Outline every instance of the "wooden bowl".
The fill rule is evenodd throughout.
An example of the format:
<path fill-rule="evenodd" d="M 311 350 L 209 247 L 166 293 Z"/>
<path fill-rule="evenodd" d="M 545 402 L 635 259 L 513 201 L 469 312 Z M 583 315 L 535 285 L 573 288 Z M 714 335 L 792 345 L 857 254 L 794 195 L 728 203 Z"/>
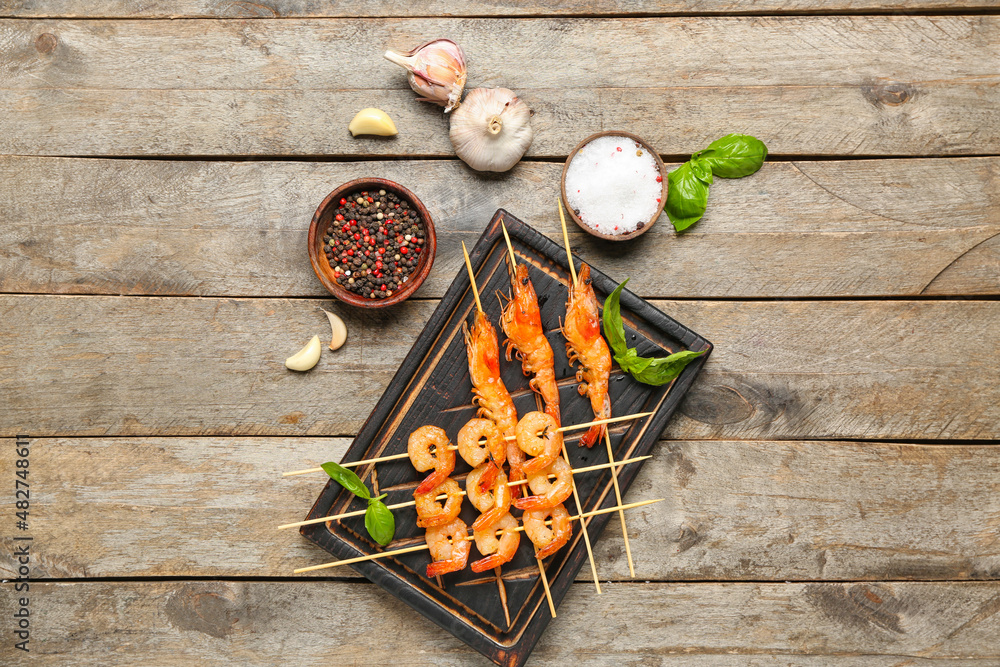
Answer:
<path fill-rule="evenodd" d="M 641 138 L 628 132 L 617 130 L 598 132 L 588 137 L 578 144 L 569 155 L 564 165 L 561 178 L 561 197 L 568 214 L 578 226 L 595 237 L 611 241 L 623 241 L 632 239 L 648 231 L 658 218 L 666 201 L 668 189 L 667 174 L 664 164 L 657 153 Z M 593 140 L 606 136 L 619 136 L 628 138 L 638 143 L 653 156 L 662 179 L 661 205 L 651 219 L 641 228 L 629 233 L 614 235 L 604 234 L 584 223 L 576 214 L 569 204 L 566 192 L 566 176 L 569 165 L 580 149 Z"/>
<path fill-rule="evenodd" d="M 313 216 L 308 233 L 308 250 L 311 263 L 317 277 L 331 294 L 345 303 L 364 308 L 382 308 L 400 303 L 413 294 L 425 280 L 431 269 L 436 251 L 436 237 L 433 223 L 429 212 L 419 199 L 408 189 L 392 181 L 378 178 L 360 178 L 345 183 L 334 190 L 322 201 Z M 329 227 L 340 200 L 351 190 L 385 190 L 407 200 L 420 216 L 425 232 L 424 242 L 418 263 L 403 287 L 394 292 L 391 296 L 381 299 L 367 298 L 347 290 L 337 283 L 332 269 L 322 248 L 325 230 Z"/>

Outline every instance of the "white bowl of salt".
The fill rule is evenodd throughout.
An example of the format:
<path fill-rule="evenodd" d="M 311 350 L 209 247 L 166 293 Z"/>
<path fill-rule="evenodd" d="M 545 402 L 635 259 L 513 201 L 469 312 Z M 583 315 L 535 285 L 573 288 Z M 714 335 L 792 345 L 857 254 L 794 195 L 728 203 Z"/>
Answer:
<path fill-rule="evenodd" d="M 605 131 L 586 138 L 570 154 L 562 171 L 561 190 L 563 202 L 572 219 L 584 230 L 602 239 L 618 241 L 632 239 L 648 230 L 660 215 L 667 195 L 666 170 L 658 155 L 641 138 L 623 131 Z"/>

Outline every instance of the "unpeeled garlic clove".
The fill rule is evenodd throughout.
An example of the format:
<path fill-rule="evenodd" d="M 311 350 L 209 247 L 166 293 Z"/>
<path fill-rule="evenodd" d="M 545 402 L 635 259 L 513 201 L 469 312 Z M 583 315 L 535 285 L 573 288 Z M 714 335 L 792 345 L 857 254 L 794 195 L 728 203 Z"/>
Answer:
<path fill-rule="evenodd" d="M 503 88 L 488 89 L 478 88 L 469 92 L 463 104 L 452 115 L 450 123 L 450 138 L 457 155 L 472 168 L 481 171 L 503 172 L 509 170 L 520 160 L 532 141 L 533 133 L 530 123 L 531 110 L 511 90 Z"/>
<path fill-rule="evenodd" d="M 358 112 L 350 123 L 349 129 L 353 137 L 361 134 L 383 136 L 393 136 L 398 134 L 397 130 L 391 118 L 382 110 L 375 108 L 365 108 Z"/>
<path fill-rule="evenodd" d="M 328 318 L 331 326 L 331 341 L 328 349 L 335 351 L 340 348 L 345 343 L 347 335 L 346 325 L 341 318 L 335 314 L 321 308 Z"/>
<path fill-rule="evenodd" d="M 319 361 L 321 353 L 321 344 L 318 334 L 308 342 L 306 346 L 293 356 L 286 359 L 285 365 L 288 369 L 298 371 L 307 371 L 314 367 Z"/>
<path fill-rule="evenodd" d="M 422 45 L 408 52 L 400 52 L 390 49 L 384 53 L 385 58 L 409 70 L 408 80 L 412 89 L 423 97 L 418 99 L 445 106 L 445 114 L 460 105 L 462 92 L 466 81 L 466 68 L 463 50 L 454 41 L 447 39 L 437 39 Z"/>

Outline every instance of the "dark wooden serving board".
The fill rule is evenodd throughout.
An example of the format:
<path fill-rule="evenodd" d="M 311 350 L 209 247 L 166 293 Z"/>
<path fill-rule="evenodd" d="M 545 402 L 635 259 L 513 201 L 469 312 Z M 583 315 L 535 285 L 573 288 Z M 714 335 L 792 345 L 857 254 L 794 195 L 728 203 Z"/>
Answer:
<path fill-rule="evenodd" d="M 430 556 L 424 551 L 354 564 L 356 570 L 500 665 L 522 666 L 550 619 L 531 542 L 523 537 L 516 557 L 502 568 L 502 583 L 508 601 L 504 610 L 495 573 L 475 574 L 469 569 L 442 577 L 440 583 L 424 575 Z M 409 433 L 425 423 L 443 427 L 453 442 L 460 427 L 475 414 L 461 328 L 476 308 L 467 273 L 463 266 L 345 456 L 343 462 L 405 452 Z M 502 209 L 497 212 L 470 254 L 483 305 L 503 341 L 498 325 L 501 307 L 495 291 L 508 292 L 507 252 L 500 226 L 504 220 L 519 263 L 526 262 L 539 299 L 542 321 L 555 354 L 555 372 L 559 381 L 563 425 L 592 421 L 589 400 L 577 394 L 574 371 L 568 365 L 559 324 L 564 317 L 569 270 L 564 249 Z M 617 460 L 649 453 L 683 396 L 706 361 L 707 354 L 691 363 L 673 383 L 658 388 L 640 384 L 614 366 L 609 386 L 613 416 L 654 410 L 652 417 L 611 425 L 612 446 Z M 684 349 L 711 351 L 711 343 L 628 291 L 623 291 L 620 305 L 628 342 L 643 356 L 667 354 Z M 367 536 L 361 516 L 332 523 L 304 526 L 300 532 L 341 560 L 383 550 Z M 378 493 L 387 493 L 386 504 L 408 501 L 422 477 L 406 459 L 354 468 L 360 477 Z M 552 594 L 557 606 L 588 557 L 578 521 L 573 523 L 575 529 L 569 544 L 544 562 Z M 574 476 L 584 511 L 616 505 L 610 472 L 603 470 Z M 502 375 L 520 415 L 542 407 L 522 373 L 519 361 L 501 362 Z M 365 508 L 362 502 L 330 480 L 309 513 L 309 519 Z M 386 550 L 422 544 L 424 531 L 416 526 L 413 508 L 396 509 L 396 537 Z M 607 461 L 606 445 L 600 444 L 589 450 L 577 445 L 583 430 L 566 433 L 565 440 L 573 468 Z M 591 266 L 594 290 L 601 302 L 618 284 Z M 613 513 L 587 518 L 587 529 L 593 543 Z M 633 481 L 641 463 L 622 467 L 618 479 L 623 496 Z M 461 516 L 469 526 L 479 513 L 466 501 Z M 453 477 L 461 482 L 470 469 L 460 458 Z M 572 498 L 564 503 L 571 514 L 577 514 Z M 474 547 L 469 562 L 480 557 Z"/>

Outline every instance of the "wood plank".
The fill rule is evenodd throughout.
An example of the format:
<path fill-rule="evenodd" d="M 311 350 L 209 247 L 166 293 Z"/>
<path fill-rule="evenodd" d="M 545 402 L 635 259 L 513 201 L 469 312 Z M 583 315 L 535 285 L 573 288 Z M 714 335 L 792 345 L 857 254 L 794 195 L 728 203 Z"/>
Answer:
<path fill-rule="evenodd" d="M 469 87 L 484 85 L 541 89 L 622 88 L 858 85 L 875 76 L 883 83 L 979 78 L 996 82 L 995 56 L 1000 57 L 1000 16 L 840 16 L 836 17 L 722 17 L 607 19 L 459 19 L 437 18 L 385 20 L 178 21 L 57 21 L 5 20 L 0 25 L 3 41 L 10 44 L 11 65 L 3 71 L 0 88 L 14 90 L 65 89 L 128 90 L 225 90 L 366 91 L 401 90 L 411 94 L 402 69 L 381 58 L 385 48 L 410 49 L 428 36 L 447 36 L 464 47 L 470 72 Z M 704 46 L 725 43 L 724 51 Z"/>
<path fill-rule="evenodd" d="M 512 16 L 565 15 L 696 14 L 723 14 L 861 12 L 894 13 L 939 10 L 979 10 L 999 7 L 997 0 L 792 0 L 759 0 L 750 4 L 733 0 L 634 0 L 625 4 L 608 0 L 580 0 L 556 3 L 540 1 L 497 4 L 480 0 L 423 0 L 395 5 L 363 0 L 333 4 L 276 0 L 263 2 L 207 0 L 185 0 L 178 2 L 163 2 L 159 0 L 137 3 L 108 0 L 17 0 L 0 4 L 2 17 L 43 18 L 302 18 L 436 16 Z"/>
<path fill-rule="evenodd" d="M 525 155 L 529 158 L 564 158 L 584 137 L 608 129 L 624 129 L 641 136 L 660 153 L 669 156 L 688 155 L 729 132 L 749 133 L 763 140 L 775 156 L 939 156 L 980 155 L 1000 152 L 1000 131 L 990 115 L 1000 103 L 1000 87 L 995 82 L 964 82 L 923 82 L 916 87 L 881 86 L 876 94 L 866 85 L 830 86 L 786 86 L 578 90 L 518 89 L 518 94 L 534 111 L 535 139 Z M 433 106 L 417 103 L 410 91 L 126 90 L 45 89 L 41 90 L 0 90 L 0 154 L 75 156 L 251 156 L 454 157 L 446 120 Z M 391 139 L 351 137 L 346 129 L 355 112 L 376 102 L 390 113 L 402 134 Z M 898 105 L 892 101 L 897 94 L 908 101 Z"/>
<path fill-rule="evenodd" d="M 482 178 L 455 161 L 404 161 L 341 163 L 255 162 L 209 162 L 1 157 L 0 162 L 0 292 L 230 296 L 326 296 L 306 257 L 308 223 L 316 206 L 334 186 L 354 178 L 375 175 L 403 183 L 421 197 L 437 223 L 439 252 L 420 296 L 440 297 L 462 265 L 460 241 L 473 242 L 498 207 L 524 218 L 552 239 L 561 236 L 554 204 L 562 165 L 524 162 L 503 178 Z M 675 235 L 665 215 L 641 239 L 623 246 L 604 243 L 572 226 L 571 243 L 582 257 L 616 277 L 631 277 L 629 289 L 648 297 L 823 297 L 1000 294 L 1000 158 L 771 162 L 751 178 L 716 181 L 706 217 L 684 235 Z"/>
<path fill-rule="evenodd" d="M 627 514 L 637 580 L 971 580 L 1000 578 L 1000 448 L 992 446 L 773 441 L 663 441 L 641 471 L 625 502 L 665 496 L 667 501 Z M 277 531 L 275 526 L 303 518 L 326 482 L 323 474 L 280 479 L 280 472 L 340 459 L 350 441 L 340 438 L 128 438 L 37 439 L 30 443 L 30 481 L 33 500 L 28 532 L 34 539 L 31 578 L 290 576 L 294 568 L 335 560 L 292 530 Z M 594 545 L 600 579 L 627 581 L 629 576 L 618 522 L 612 522 Z M 0 571 L 16 572 L 12 539 L 0 537 Z M 14 471 L 13 441 L 0 442 L 0 467 Z M 312 576 L 360 578 L 347 567 L 315 572 Z M 13 497 L 0 504 L 7 516 L 14 516 Z M 589 569 L 577 578 L 589 581 Z"/>
<path fill-rule="evenodd" d="M 452 155 L 445 119 L 436 107 L 416 102 L 400 70 L 379 57 L 384 46 L 411 46 L 428 34 L 448 34 L 464 44 L 470 58 L 471 84 L 511 86 L 535 111 L 536 136 L 529 157 L 564 157 L 580 139 L 598 130 L 620 127 L 639 133 L 664 155 L 690 154 L 724 133 L 743 130 L 763 139 L 775 155 L 955 155 L 1000 152 L 1000 128 L 990 120 L 1000 98 L 993 62 L 1000 57 L 1000 17 L 678 18 L 614 20 L 532 19 L 502 21 L 433 19 L 388 21 L 296 20 L 264 21 L 4 21 L 0 26 L 0 43 L 11 43 L 13 64 L 0 73 L 0 153 L 50 155 L 307 155 L 395 156 Z M 345 128 L 357 109 L 376 104 L 391 113 L 402 133 L 392 140 L 350 138 Z M 726 44 L 726 50 L 706 49 L 705 44 Z"/>
<path fill-rule="evenodd" d="M 352 311 L 325 300 L 35 296 L 0 296 L 0 389 L 11 398 L 0 407 L 0 435 L 345 435 L 357 432 L 437 302 L 413 299 L 383 313 Z M 759 439 L 799 438 L 990 439 L 1000 436 L 1000 405 L 996 399 L 995 371 L 1000 353 L 1000 339 L 983 334 L 1000 328 L 1000 301 L 792 302 L 656 301 L 657 307 L 713 342 L 717 348 L 667 432 L 670 438 Z M 317 368 L 304 375 L 285 370 L 282 361 L 315 334 L 328 335 L 322 305 L 343 315 L 349 332 L 347 345 L 336 353 L 327 353 Z"/>
<path fill-rule="evenodd" d="M 600 597 L 588 585 L 576 584 L 532 655 L 532 665 L 586 664 L 611 667 L 623 664 L 746 665 L 995 665 L 1000 658 L 1000 583 L 712 584 L 608 584 Z M 375 586 L 357 583 L 178 581 L 51 584 L 31 583 L 32 660 L 41 664 L 107 665 L 109 661 L 162 665 L 211 664 L 272 665 L 293 657 L 296 664 L 357 664 L 363 654 L 365 664 L 420 665 L 483 665 L 483 658 L 402 605 L 394 604 Z M 0 586 L 4 609 L 15 608 L 11 583 Z M 10 640 L 0 650 L 3 657 L 15 654 Z"/>

